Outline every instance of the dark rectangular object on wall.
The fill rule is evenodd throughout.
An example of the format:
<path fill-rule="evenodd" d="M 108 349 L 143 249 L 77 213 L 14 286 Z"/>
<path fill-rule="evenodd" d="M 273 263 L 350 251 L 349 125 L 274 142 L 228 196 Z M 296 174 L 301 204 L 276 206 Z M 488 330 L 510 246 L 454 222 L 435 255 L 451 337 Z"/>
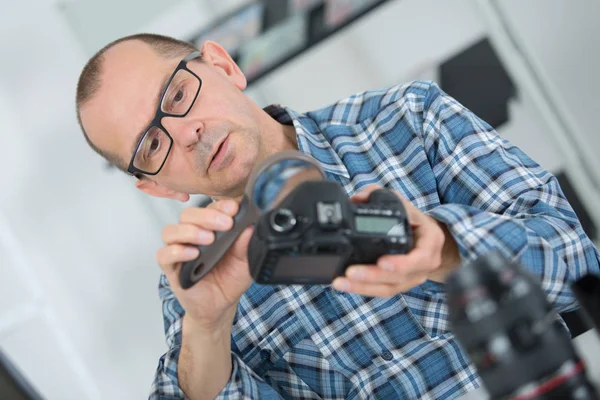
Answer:
<path fill-rule="evenodd" d="M 439 78 L 442 89 L 493 127 L 497 128 L 508 120 L 508 102 L 516 93 L 515 87 L 488 39 L 485 38 L 460 52 L 441 64 L 439 68 Z"/>
<path fill-rule="evenodd" d="M 263 25 L 263 31 L 267 30 L 272 27 L 285 20 L 289 16 L 288 7 L 288 0 L 260 0 L 264 4 Z"/>

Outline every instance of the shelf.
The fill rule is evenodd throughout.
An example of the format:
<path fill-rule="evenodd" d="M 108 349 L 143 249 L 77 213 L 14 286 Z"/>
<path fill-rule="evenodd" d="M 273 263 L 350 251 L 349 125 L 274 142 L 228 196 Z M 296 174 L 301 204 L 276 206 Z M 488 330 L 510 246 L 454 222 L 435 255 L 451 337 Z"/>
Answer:
<path fill-rule="evenodd" d="M 240 67 L 246 76 L 249 86 L 256 82 L 328 38 L 336 34 L 383 4 L 393 0 L 263 0 L 249 3 L 229 13 L 186 40 L 200 48 L 205 40 L 213 40 L 225 48 Z"/>

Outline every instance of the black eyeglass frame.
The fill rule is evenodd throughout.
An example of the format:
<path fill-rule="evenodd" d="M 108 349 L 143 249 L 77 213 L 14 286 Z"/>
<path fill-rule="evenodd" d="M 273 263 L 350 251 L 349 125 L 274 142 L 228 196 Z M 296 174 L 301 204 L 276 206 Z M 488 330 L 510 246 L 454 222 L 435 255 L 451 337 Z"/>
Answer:
<path fill-rule="evenodd" d="M 127 172 L 132 175 L 141 174 L 153 176 L 158 174 L 161 170 L 166 162 L 173 144 L 173 139 L 167 130 L 162 124 L 162 118 L 166 117 L 181 118 L 185 117 L 193 107 L 202 86 L 202 79 L 187 67 L 187 63 L 201 56 L 201 52 L 195 51 L 190 54 L 180 61 L 178 65 L 167 82 L 160 97 L 155 115 L 153 119 L 147 127 L 137 143 L 128 166 Z M 189 107 L 185 113 L 181 114 L 170 114 L 162 111 L 162 103 L 169 87 L 174 77 L 180 70 L 184 70 L 192 74 L 200 82 L 196 93 Z M 152 173 L 139 169 L 134 166 L 134 161 L 137 153 L 144 139 L 152 127 L 158 127 L 166 134 L 170 141 L 168 150 L 163 161 L 157 171 Z"/>

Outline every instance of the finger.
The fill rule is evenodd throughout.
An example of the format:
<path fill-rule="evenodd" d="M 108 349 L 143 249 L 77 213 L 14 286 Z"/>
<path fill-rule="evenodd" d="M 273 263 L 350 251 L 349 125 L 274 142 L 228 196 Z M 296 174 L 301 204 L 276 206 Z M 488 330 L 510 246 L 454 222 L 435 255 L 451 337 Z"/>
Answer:
<path fill-rule="evenodd" d="M 254 230 L 253 226 L 248 226 L 236 240 L 233 245 L 231 249 L 232 256 L 238 260 L 243 262 L 247 262 L 248 246 Z"/>
<path fill-rule="evenodd" d="M 184 224 L 193 224 L 204 229 L 214 231 L 226 231 L 232 228 L 233 224 L 233 219 L 232 217 L 217 209 L 213 208 L 195 208 L 187 208 L 183 210 L 180 216 L 180 222 Z"/>
<path fill-rule="evenodd" d="M 381 269 L 392 273 L 393 274 L 401 274 L 407 276 L 417 275 L 421 273 L 426 274 L 432 271 L 437 267 L 436 263 L 437 259 L 436 255 L 430 254 L 429 250 L 426 251 L 422 249 L 413 249 L 411 252 L 405 255 L 382 256 L 377 262 L 377 266 Z"/>
<path fill-rule="evenodd" d="M 409 222 L 411 226 L 416 227 L 421 225 L 427 221 L 425 220 L 429 217 L 416 207 L 408 200 L 398 195 L 406 211 Z"/>
<path fill-rule="evenodd" d="M 372 284 L 385 284 L 392 285 L 401 284 L 406 281 L 415 279 L 415 274 L 424 273 L 420 271 L 414 273 L 411 271 L 406 274 L 403 270 L 397 271 L 390 271 L 379 268 L 375 265 L 353 265 L 348 268 L 345 273 L 345 276 L 350 280 L 357 283 L 362 282 Z"/>
<path fill-rule="evenodd" d="M 157 252 L 156 257 L 159 264 L 165 273 L 170 273 L 179 266 L 180 263 L 192 260 L 199 256 L 199 249 L 193 246 L 189 246 L 178 244 L 161 247 Z"/>
<path fill-rule="evenodd" d="M 377 184 L 370 184 L 361 189 L 361 190 L 350 197 L 351 200 L 357 202 L 365 202 L 373 191 L 380 189 L 383 187 Z"/>
<path fill-rule="evenodd" d="M 179 243 L 185 243 L 201 245 L 209 245 L 214 241 L 215 237 L 213 231 L 210 231 L 191 224 L 172 224 L 165 227 L 162 232 L 162 240 L 167 245 Z"/>
<path fill-rule="evenodd" d="M 415 230 L 415 243 L 413 248 L 408 254 L 394 255 L 385 255 L 380 257 L 377 261 L 377 266 L 384 270 L 399 272 L 409 275 L 421 272 L 430 272 L 441 265 L 441 257 L 444 240 L 444 235 L 442 230 L 435 224 L 424 224 Z"/>
<path fill-rule="evenodd" d="M 221 200 L 210 203 L 206 208 L 209 208 L 219 210 L 230 216 L 235 216 L 239 209 L 239 205 L 236 201 L 229 199 L 225 200 Z"/>
<path fill-rule="evenodd" d="M 400 284 L 377 284 L 352 281 L 343 277 L 337 277 L 332 284 L 334 289 L 345 292 L 358 294 L 365 296 L 388 298 L 409 290 L 414 287 L 421 284 L 426 280 L 423 278 L 409 280 Z"/>

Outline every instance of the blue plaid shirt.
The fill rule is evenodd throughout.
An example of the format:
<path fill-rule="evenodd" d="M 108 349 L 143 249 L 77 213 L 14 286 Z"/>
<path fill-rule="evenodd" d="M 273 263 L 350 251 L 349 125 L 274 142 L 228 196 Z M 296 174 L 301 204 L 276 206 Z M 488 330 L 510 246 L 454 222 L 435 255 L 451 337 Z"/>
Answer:
<path fill-rule="evenodd" d="M 313 156 L 321 165 L 329 179 L 339 182 L 350 195 L 373 183 L 394 189 L 427 214 L 446 224 L 457 243 L 463 260 L 472 260 L 493 248 L 524 265 L 538 277 L 551 302 L 561 312 L 575 308 L 575 299 L 566 284 L 589 271 L 599 272 L 599 255 L 564 196 L 555 178 L 516 147 L 502 138 L 488 125 L 447 95 L 435 83 L 420 81 L 388 89 L 357 94 L 318 111 L 300 114 L 286 108 L 271 106 L 266 109 L 277 121 L 295 126 L 300 150 Z M 219 399 L 430 399 L 453 398 L 480 385 L 479 377 L 450 331 L 443 285 L 428 281 L 404 293 L 390 298 L 375 298 L 338 292 L 327 286 L 265 286 L 253 284 L 240 300 L 231 336 L 233 372 Z M 160 284 L 168 351 L 160 360 L 151 395 L 152 399 L 185 398 L 177 380 L 177 361 L 182 340 L 181 333 L 183 311 L 163 275 Z"/>

